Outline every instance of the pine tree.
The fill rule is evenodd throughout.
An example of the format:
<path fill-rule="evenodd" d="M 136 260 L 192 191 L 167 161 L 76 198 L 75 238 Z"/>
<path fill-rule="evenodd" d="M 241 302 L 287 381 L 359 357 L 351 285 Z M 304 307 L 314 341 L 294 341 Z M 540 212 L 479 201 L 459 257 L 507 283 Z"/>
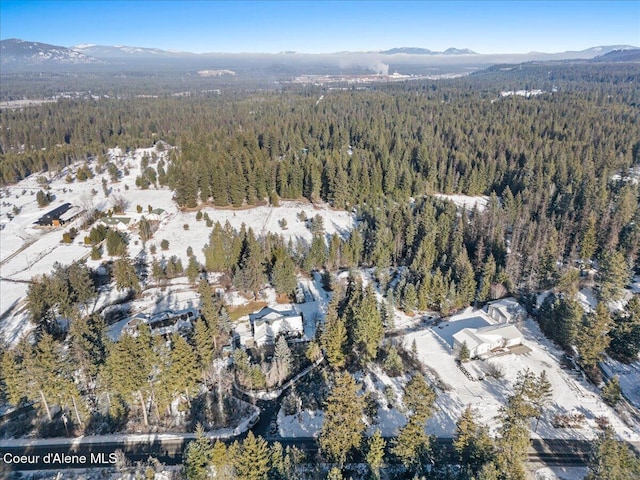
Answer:
<path fill-rule="evenodd" d="M 347 457 L 352 450 L 359 448 L 365 427 L 362 420 L 364 409 L 364 399 L 358 395 L 358 387 L 355 381 L 347 371 L 335 375 L 334 387 L 326 401 L 325 414 L 319 441 L 322 452 L 329 461 L 337 463 L 341 466 L 345 463 Z"/>
<path fill-rule="evenodd" d="M 137 403 L 140 392 L 147 386 L 152 366 L 147 363 L 144 345 L 131 335 L 123 334 L 118 341 L 108 346 L 106 360 L 100 372 L 102 388 L 108 393 L 118 395 L 127 401 L 133 403 Z"/>
<path fill-rule="evenodd" d="M 69 329 L 69 352 L 74 363 L 80 374 L 79 376 L 83 386 L 88 389 L 92 389 L 100 366 L 105 362 L 107 343 L 106 330 L 103 315 L 95 314 L 89 317 L 78 317 L 71 322 Z"/>
<path fill-rule="evenodd" d="M 130 259 L 124 257 L 119 259 L 114 263 L 113 270 L 113 274 L 116 287 L 123 290 L 130 290 L 138 294 L 142 290 L 134 267 Z"/>
<path fill-rule="evenodd" d="M 353 321 L 354 325 L 353 337 L 357 348 L 360 353 L 360 357 L 363 364 L 374 359 L 382 342 L 384 335 L 384 328 L 375 293 L 370 283 L 365 290 L 360 304 L 355 308 Z"/>
<path fill-rule="evenodd" d="M 304 269 L 309 272 L 323 268 L 325 264 L 327 255 L 325 241 L 323 235 L 317 234 L 312 237 L 311 245 L 304 259 Z"/>
<path fill-rule="evenodd" d="M 417 420 L 423 423 L 431 416 L 432 409 L 435 402 L 436 396 L 435 392 L 428 386 L 422 374 L 415 374 L 405 387 L 404 398 L 403 402 L 405 406 Z"/>
<path fill-rule="evenodd" d="M 456 424 L 456 432 L 453 444 L 462 465 L 469 469 L 474 476 L 481 470 L 483 466 L 492 460 L 494 447 L 492 439 L 486 426 L 479 424 L 473 411 L 469 405 L 463 412 Z"/>
<path fill-rule="evenodd" d="M 460 255 L 454 260 L 454 278 L 458 287 L 457 289 L 460 300 L 462 306 L 466 306 L 472 303 L 474 298 L 475 298 L 476 286 L 474 271 L 465 249 L 462 249 Z"/>
<path fill-rule="evenodd" d="M 206 436 L 204 429 L 199 423 L 196 429 L 196 439 L 188 444 L 184 454 L 184 466 L 187 479 L 192 480 L 202 480 L 207 478 L 211 478 L 209 467 L 211 463 L 213 451 L 210 440 Z"/>
<path fill-rule="evenodd" d="M 277 293 L 286 294 L 292 296 L 295 290 L 297 285 L 295 273 L 295 263 L 291 257 L 284 248 L 277 248 L 274 253 L 271 271 L 271 280 Z"/>
<path fill-rule="evenodd" d="M 602 357 L 609 344 L 610 340 L 608 334 L 610 330 L 610 315 L 604 303 L 602 301 L 597 305 L 595 314 L 588 315 L 584 317 L 583 324 L 576 337 L 577 348 L 580 355 L 580 363 L 586 368 L 593 368 Z"/>
<path fill-rule="evenodd" d="M 238 259 L 233 257 L 232 252 L 232 244 L 230 232 L 223 228 L 218 221 L 213 226 L 209 239 L 209 243 L 202 249 L 205 256 L 205 266 L 208 271 L 212 271 L 223 272 L 228 271 L 231 267 Z"/>
<path fill-rule="evenodd" d="M 490 297 L 491 285 L 497 269 L 495 260 L 492 254 L 490 254 L 487 259 L 484 263 L 482 267 L 482 273 L 477 295 L 477 300 L 481 302 L 487 301 Z"/>
<path fill-rule="evenodd" d="M 401 428 L 398 435 L 393 441 L 392 452 L 402 463 L 405 467 L 410 468 L 413 472 L 418 472 L 420 467 L 426 459 L 430 444 L 429 438 L 425 432 L 424 423 L 414 416 L 411 416 L 406 425 Z"/>
<path fill-rule="evenodd" d="M 123 238 L 119 233 L 109 228 L 106 232 L 106 238 L 105 236 L 107 252 L 109 256 L 121 256 L 126 254 L 126 243 Z"/>
<path fill-rule="evenodd" d="M 68 280 L 69 288 L 72 293 L 73 301 L 74 303 L 85 304 L 91 300 L 96 295 L 96 288 L 89 269 L 84 263 L 74 262 L 66 268 L 64 273 Z M 61 270 L 64 267 L 60 266 Z"/>
<path fill-rule="evenodd" d="M 622 295 L 624 287 L 630 278 L 629 268 L 623 253 L 617 250 L 607 250 L 602 253 L 599 264 L 598 281 L 599 279 L 599 295 L 601 300 L 605 302 L 618 300 Z"/>
<path fill-rule="evenodd" d="M 407 314 L 411 314 L 415 311 L 418 304 L 418 299 L 416 289 L 413 283 L 407 282 L 402 291 L 402 299 L 401 303 L 402 307 Z"/>
<path fill-rule="evenodd" d="M 222 319 L 217 306 L 213 299 L 209 285 L 206 280 L 202 279 L 198 286 L 198 291 L 200 295 L 200 311 L 208 329 L 209 338 L 213 343 L 213 347 L 214 353 L 218 348 L 219 338 L 222 337 L 224 332 Z M 205 342 L 203 337 L 201 341 Z"/>
<path fill-rule="evenodd" d="M 338 316 L 338 306 L 337 297 L 334 297 L 328 307 L 325 318 L 325 322 L 320 341 L 329 365 L 335 370 L 339 370 L 345 365 L 346 359 L 345 349 L 347 342 L 347 332 L 344 320 Z"/>
<path fill-rule="evenodd" d="M 589 473 L 584 480 L 624 480 L 640 478 L 640 461 L 625 443 L 618 441 L 615 437 L 615 433 L 609 426 L 604 432 L 600 434 L 594 444 L 588 466 Z"/>
<path fill-rule="evenodd" d="M 153 235 L 152 231 L 151 224 L 148 219 L 142 216 L 139 222 L 138 228 L 140 237 L 144 245 Z"/>
<path fill-rule="evenodd" d="M 403 363 L 401 358 L 395 346 L 391 345 L 387 351 L 387 355 L 384 362 L 384 367 L 387 373 L 391 376 L 397 376 L 403 373 Z"/>
<path fill-rule="evenodd" d="M 74 403 L 81 408 L 80 396 L 76 386 L 72 381 L 70 369 L 66 367 L 59 343 L 55 341 L 51 335 L 45 333 L 41 337 L 31 354 L 25 357 L 22 364 L 25 369 L 30 400 L 41 403 L 45 410 L 50 421 L 51 419 L 51 406 L 56 405 L 63 407 L 72 408 Z M 76 407 L 76 416 L 80 418 L 80 413 Z M 83 420 L 78 418 L 79 423 Z"/>
<path fill-rule="evenodd" d="M 539 411 L 536 407 L 536 397 L 540 398 L 546 389 L 536 387 L 536 382 L 540 384 L 545 383 L 539 381 L 532 372 L 527 370 L 519 373 L 518 378 L 514 386 L 514 393 L 508 397 L 506 406 L 502 407 L 500 411 L 500 418 L 499 437 L 496 443 L 496 456 L 495 461 L 497 469 L 508 478 L 516 480 L 524 480 L 525 476 L 524 464 L 527 459 L 527 450 L 530 446 L 528 425 L 531 419 L 537 416 Z"/>
<path fill-rule="evenodd" d="M 608 381 L 602 389 L 602 396 L 606 403 L 611 406 L 615 406 L 619 402 L 621 398 L 622 392 L 618 376 L 614 376 Z"/>
<path fill-rule="evenodd" d="M 344 477 L 340 468 L 336 467 L 332 467 L 328 473 L 327 476 L 327 480 L 344 480 Z"/>
<path fill-rule="evenodd" d="M 384 460 L 384 452 L 386 443 L 381 434 L 380 429 L 376 429 L 374 433 L 370 438 L 368 442 L 368 448 L 365 459 L 374 479 L 380 479 L 380 469 Z"/>
<path fill-rule="evenodd" d="M 464 341 L 461 346 L 458 353 L 458 360 L 461 362 L 465 362 L 469 360 L 470 358 L 470 352 L 466 341 Z"/>
<path fill-rule="evenodd" d="M 188 265 L 186 270 L 186 274 L 189 282 L 193 284 L 195 283 L 199 275 L 200 271 L 200 266 L 197 261 L 194 255 L 190 255 Z"/>
<path fill-rule="evenodd" d="M 233 479 L 232 471 L 233 472 L 233 459 L 225 444 L 219 440 L 216 440 L 213 445 L 211 453 L 211 459 L 210 463 L 213 470 L 213 478 L 220 479 Z"/>
<path fill-rule="evenodd" d="M 246 233 L 244 237 L 240 257 L 234 277 L 234 284 L 245 291 L 253 292 L 255 298 L 257 296 L 257 292 L 261 286 L 264 280 L 264 272 L 262 252 L 251 228 Z"/>
<path fill-rule="evenodd" d="M 640 352 L 640 297 L 636 295 L 628 302 L 626 308 L 626 313 L 618 315 L 615 319 L 615 323 L 609 333 L 610 341 L 608 350 L 611 355 L 625 362 L 630 362 L 634 360 Z"/>
<path fill-rule="evenodd" d="M 252 431 L 250 431 L 242 444 L 241 452 L 236 458 L 235 464 L 237 477 L 248 480 L 267 480 L 270 467 L 270 454 L 267 442 L 261 437 L 255 437 Z"/>
<path fill-rule="evenodd" d="M 210 364 L 213 359 L 215 351 L 215 340 L 210 329 L 202 317 L 199 317 L 194 324 L 194 332 L 193 339 L 195 346 L 195 350 L 198 360 L 199 365 L 202 370 L 206 369 Z"/>
<path fill-rule="evenodd" d="M 171 349 L 169 359 L 169 364 L 162 373 L 160 383 L 170 394 L 172 399 L 177 395 L 187 394 L 187 396 L 195 395 L 197 386 L 200 376 L 196 354 L 193 349 L 182 336 L 176 333 L 171 338 Z"/>
<path fill-rule="evenodd" d="M 541 328 L 545 335 L 558 343 L 565 348 L 569 348 L 573 345 L 580 320 L 583 314 L 583 311 L 578 302 L 571 298 L 563 296 L 556 296 L 552 294 L 547 297 L 540 308 L 540 312 L 537 318 Z"/>
<path fill-rule="evenodd" d="M 401 428 L 398 437 L 394 440 L 392 451 L 401 461 L 405 466 L 417 472 L 425 460 L 429 449 L 429 439 L 425 431 L 425 423 L 430 416 L 435 399 L 435 393 L 427 384 L 422 374 L 416 374 L 406 386 L 403 401 L 409 416 L 407 424 Z"/>
<path fill-rule="evenodd" d="M 277 372 L 278 384 L 281 384 L 288 376 L 291 370 L 292 356 L 291 351 L 284 336 L 279 336 L 275 346 L 274 357 L 274 362 Z"/>
<path fill-rule="evenodd" d="M 584 231 L 580 245 L 580 252 L 582 260 L 588 261 L 592 258 L 595 253 L 597 248 L 596 227 L 596 220 L 595 215 L 591 214 L 588 220 L 587 226 Z"/>
<path fill-rule="evenodd" d="M 28 389 L 28 380 L 24 376 L 28 374 L 22 366 L 22 360 L 14 349 L 10 350 L 6 350 L 2 353 L 1 362 L 0 376 L 5 386 L 6 399 L 13 405 L 17 407 L 31 395 Z"/>

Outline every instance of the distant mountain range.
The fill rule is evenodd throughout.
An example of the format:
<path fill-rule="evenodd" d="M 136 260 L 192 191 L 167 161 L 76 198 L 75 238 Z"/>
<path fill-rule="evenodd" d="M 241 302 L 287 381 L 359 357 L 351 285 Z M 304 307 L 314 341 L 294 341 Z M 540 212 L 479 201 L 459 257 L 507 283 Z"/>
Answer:
<path fill-rule="evenodd" d="M 83 44 L 69 48 L 73 51 L 96 58 L 108 60 L 111 59 L 136 58 L 147 58 L 151 57 L 160 58 L 165 58 L 180 55 L 196 55 L 191 53 L 181 52 L 176 52 L 152 48 L 122 46 L 118 45 L 114 46 L 107 46 L 91 44 Z"/>
<path fill-rule="evenodd" d="M 8 39 L 0 41 L 0 63 L 4 65 L 17 63 L 20 64 L 80 64 L 103 63 L 97 58 L 85 55 L 81 52 L 65 47 L 52 45 L 38 42 L 25 41 L 18 39 Z"/>
<path fill-rule="evenodd" d="M 402 47 L 400 48 L 394 48 L 387 50 L 381 51 L 378 53 L 389 55 L 401 54 L 416 55 L 477 55 L 477 53 L 469 49 L 465 49 L 449 48 L 442 52 L 429 50 L 429 49 L 414 47 Z"/>
<path fill-rule="evenodd" d="M 519 63 L 531 61 L 576 60 L 590 60 L 597 57 L 602 61 L 634 61 L 636 47 L 624 45 L 599 46 L 580 51 L 571 51 L 556 53 L 531 52 L 527 54 L 480 54 L 468 49 L 450 48 L 441 52 L 417 47 L 401 47 L 380 51 L 358 52 L 342 52 L 326 54 L 309 54 L 290 52 L 271 54 L 247 53 L 241 54 L 219 53 L 207 53 L 199 54 L 150 48 L 123 46 L 109 46 L 88 44 L 66 47 L 15 39 L 0 40 L 0 62 L 6 70 L 44 67 L 52 69 L 73 65 L 99 66 L 103 68 L 120 64 L 134 69 L 139 65 L 172 65 L 178 63 L 206 68 L 231 68 L 234 62 L 258 61 L 267 62 L 280 68 L 290 64 L 309 65 L 314 64 L 333 65 L 342 68 L 346 65 L 361 68 L 379 73 L 385 73 L 399 68 L 410 73 L 421 68 L 428 67 L 440 72 L 453 66 L 461 66 L 473 70 L 501 63 Z M 607 58 L 607 54 L 621 51 L 626 53 Z"/>

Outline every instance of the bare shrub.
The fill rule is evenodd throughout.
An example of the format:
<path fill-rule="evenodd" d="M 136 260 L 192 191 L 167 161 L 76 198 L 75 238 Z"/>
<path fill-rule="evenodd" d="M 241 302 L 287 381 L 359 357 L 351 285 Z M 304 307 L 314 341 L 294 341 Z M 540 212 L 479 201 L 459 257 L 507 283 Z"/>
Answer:
<path fill-rule="evenodd" d="M 486 366 L 486 372 L 487 376 L 489 376 L 495 379 L 500 379 L 504 377 L 504 372 L 502 368 L 492 363 L 487 363 Z"/>

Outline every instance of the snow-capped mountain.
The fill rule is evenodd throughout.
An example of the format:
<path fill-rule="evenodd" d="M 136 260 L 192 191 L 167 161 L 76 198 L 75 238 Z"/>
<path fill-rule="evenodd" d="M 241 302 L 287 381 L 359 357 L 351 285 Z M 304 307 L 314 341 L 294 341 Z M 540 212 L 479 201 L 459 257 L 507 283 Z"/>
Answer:
<path fill-rule="evenodd" d="M 83 44 L 70 47 L 74 51 L 97 58 L 104 59 L 150 58 L 160 58 L 185 54 L 154 48 L 137 47 L 117 45 L 111 46 L 91 44 Z"/>
<path fill-rule="evenodd" d="M 449 48 L 443 52 L 437 51 L 433 51 L 425 48 L 413 47 L 400 47 L 382 51 L 378 53 L 389 55 L 398 54 L 421 55 L 453 55 L 474 54 L 478 54 L 470 49 L 465 49 Z"/>
<path fill-rule="evenodd" d="M 100 60 L 65 47 L 36 42 L 25 41 L 18 39 L 8 39 L 0 41 L 0 63 L 5 64 L 17 63 L 24 64 L 82 64 L 101 63 Z"/>
<path fill-rule="evenodd" d="M 476 54 L 478 53 L 466 48 L 462 49 L 452 48 L 454 47 L 450 48 L 449 48 L 443 52 L 443 54 L 448 55 L 478 55 Z"/>

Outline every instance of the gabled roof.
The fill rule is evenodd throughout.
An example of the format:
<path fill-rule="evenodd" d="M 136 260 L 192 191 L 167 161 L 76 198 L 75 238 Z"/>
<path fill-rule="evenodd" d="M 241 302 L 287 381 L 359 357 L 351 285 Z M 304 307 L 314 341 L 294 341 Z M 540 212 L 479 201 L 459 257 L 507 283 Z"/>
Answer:
<path fill-rule="evenodd" d="M 453 335 L 453 338 L 460 343 L 467 343 L 468 348 L 473 349 L 482 344 L 489 343 L 489 344 L 498 339 L 514 340 L 522 337 L 522 334 L 517 327 L 512 324 L 500 324 L 496 325 L 492 325 L 479 328 L 466 328 L 461 330 Z"/>
<path fill-rule="evenodd" d="M 250 321 L 253 322 L 264 319 L 265 320 L 274 320 L 281 317 L 291 317 L 300 315 L 295 309 L 283 310 L 277 310 L 273 308 L 264 306 L 262 309 L 255 313 L 249 314 Z"/>
<path fill-rule="evenodd" d="M 453 335 L 453 338 L 461 344 L 466 343 L 468 348 L 472 350 L 481 344 L 486 343 L 486 339 L 482 339 L 475 335 L 475 329 L 469 328 L 465 328 L 458 332 Z"/>
<path fill-rule="evenodd" d="M 491 305 L 488 305 L 497 308 L 503 307 L 512 308 L 522 308 L 518 302 L 515 299 L 508 297 L 496 301 L 489 304 Z"/>
<path fill-rule="evenodd" d="M 522 337 L 522 334 L 516 326 L 512 324 L 499 324 L 480 328 L 476 330 L 476 334 L 480 337 L 484 335 L 496 335 L 509 340 L 518 338 Z"/>

